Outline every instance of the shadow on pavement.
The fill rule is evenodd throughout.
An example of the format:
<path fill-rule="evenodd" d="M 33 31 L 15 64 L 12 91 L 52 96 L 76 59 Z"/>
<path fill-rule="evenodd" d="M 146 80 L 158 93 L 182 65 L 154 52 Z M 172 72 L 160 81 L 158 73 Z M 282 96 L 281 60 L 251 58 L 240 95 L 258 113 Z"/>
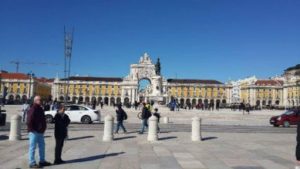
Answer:
<path fill-rule="evenodd" d="M 200 140 L 204 141 L 216 139 L 219 137 L 205 137 Z"/>
<path fill-rule="evenodd" d="M 130 131 L 128 132 L 127 130 L 127 134 L 129 134 L 138 133 L 139 131 L 140 130 L 136 130 L 134 131 Z"/>
<path fill-rule="evenodd" d="M 80 158 L 66 161 L 66 163 L 74 163 L 85 162 L 92 161 L 107 157 L 115 156 L 126 153 L 124 152 L 120 152 L 118 153 L 114 153 L 104 154 L 98 155 L 87 157 Z"/>
<path fill-rule="evenodd" d="M 29 138 L 27 137 L 25 138 L 21 138 L 21 140 L 29 140 Z M 53 136 L 46 135 L 46 136 L 43 137 L 45 138 L 49 138 Z"/>
<path fill-rule="evenodd" d="M 135 138 L 137 137 L 135 136 L 126 136 L 124 137 L 114 138 L 115 141 L 128 139 Z"/>
<path fill-rule="evenodd" d="M 5 140 L 7 140 L 9 137 L 5 135 L 0 135 L 0 141 Z"/>
<path fill-rule="evenodd" d="M 77 137 L 66 139 L 69 141 L 81 140 L 82 139 L 92 138 L 95 136 L 80 136 L 82 137 Z"/>
<path fill-rule="evenodd" d="M 167 137 L 163 137 L 159 138 L 159 140 L 163 140 L 176 139 L 178 137 L 174 136 L 171 136 Z"/>

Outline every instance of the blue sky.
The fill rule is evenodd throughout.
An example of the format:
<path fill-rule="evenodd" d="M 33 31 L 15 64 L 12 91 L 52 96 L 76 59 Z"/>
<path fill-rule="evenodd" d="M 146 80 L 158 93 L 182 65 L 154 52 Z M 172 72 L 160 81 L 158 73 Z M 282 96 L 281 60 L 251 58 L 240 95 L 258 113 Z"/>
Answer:
<path fill-rule="evenodd" d="M 129 73 L 129 64 L 138 62 L 140 56 L 146 51 L 154 59 L 161 58 L 163 76 L 167 78 L 175 78 L 176 74 L 178 78 L 217 79 L 224 82 L 230 79 L 244 78 L 251 75 L 255 75 L 261 78 L 266 78 L 282 73 L 285 68 L 300 63 L 300 0 L 162 0 L 154 1 L 142 0 L 124 0 L 120 1 L 112 0 L 74 0 L 70 1 L 56 0 L 0 0 L 0 68 L 10 71 L 15 71 L 15 66 L 9 63 L 12 59 L 27 62 L 38 62 L 59 63 L 61 66 L 20 65 L 20 72 L 27 72 L 31 70 L 38 76 L 54 77 L 58 73 L 63 76 L 63 27 L 75 27 L 72 64 L 72 74 L 95 76 L 110 76 L 123 77 Z"/>

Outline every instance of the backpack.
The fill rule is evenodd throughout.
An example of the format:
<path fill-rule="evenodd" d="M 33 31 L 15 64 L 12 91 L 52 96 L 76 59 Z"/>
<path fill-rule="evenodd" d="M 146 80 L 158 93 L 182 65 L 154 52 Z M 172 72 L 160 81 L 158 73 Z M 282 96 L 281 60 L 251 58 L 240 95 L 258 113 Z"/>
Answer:
<path fill-rule="evenodd" d="M 124 120 L 127 120 L 128 117 L 126 112 L 124 111 L 123 110 L 124 116 Z"/>

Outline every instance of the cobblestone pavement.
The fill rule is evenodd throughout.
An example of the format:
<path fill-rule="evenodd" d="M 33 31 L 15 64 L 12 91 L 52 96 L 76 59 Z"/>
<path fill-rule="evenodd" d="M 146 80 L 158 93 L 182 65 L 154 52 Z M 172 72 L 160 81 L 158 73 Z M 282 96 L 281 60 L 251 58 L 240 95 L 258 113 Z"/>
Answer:
<path fill-rule="evenodd" d="M 102 141 L 103 129 L 103 122 L 88 125 L 78 124 L 70 124 L 69 129 L 70 140 L 66 141 L 63 153 L 63 157 L 68 163 L 62 165 L 46 167 L 50 169 L 78 169 L 84 168 L 91 169 L 291 169 L 296 167 L 294 154 L 296 141 L 295 139 L 296 127 L 286 128 L 274 128 L 268 124 L 270 116 L 276 115 L 282 113 L 282 111 L 270 111 L 266 110 L 253 112 L 249 115 L 243 115 L 237 111 L 224 110 L 217 112 L 212 112 L 193 110 L 182 110 L 179 112 L 169 112 L 166 108 L 162 108 L 162 116 L 169 116 L 171 123 L 167 124 L 160 124 L 162 131 L 159 135 L 159 141 L 150 143 L 146 141 L 147 135 L 138 135 L 137 132 L 140 127 L 140 121 L 135 117 L 140 110 L 125 109 L 129 115 L 129 119 L 124 123 L 130 133 L 116 135 L 114 142 L 106 143 Z M 28 168 L 27 159 L 28 140 L 26 130 L 26 126 L 22 124 L 22 140 L 15 142 L 8 141 L 9 129 L 9 121 L 6 126 L 0 128 L 0 169 L 5 169 Z M 203 132 L 203 141 L 199 142 L 190 142 L 191 118 L 195 116 L 200 116 L 203 120 L 202 130 Z M 48 124 L 48 128 L 45 134 L 46 137 L 47 159 L 52 162 L 54 151 L 53 124 Z M 8 120 L 14 114 L 19 114 L 20 106 L 7 106 Z M 114 109 L 111 107 L 107 107 L 102 110 L 102 118 L 107 114 L 114 114 Z"/>
<path fill-rule="evenodd" d="M 236 128 L 232 131 L 228 132 L 208 131 L 209 126 L 204 126 L 208 129 L 203 134 L 204 141 L 195 143 L 190 141 L 190 132 L 188 132 L 188 126 L 182 126 L 187 129 L 181 129 L 182 125 L 174 125 L 177 132 L 167 130 L 165 126 L 161 126 L 165 132 L 159 134 L 159 141 L 150 143 L 146 140 L 147 135 L 138 135 L 135 131 L 139 128 L 139 124 L 127 124 L 129 134 L 121 134 L 115 135 L 115 141 L 108 143 L 102 142 L 102 124 L 86 125 L 76 124 L 72 124 L 69 131 L 70 139 L 66 141 L 63 153 L 63 158 L 69 163 L 62 165 L 46 167 L 52 169 L 66 168 L 79 169 L 83 168 L 94 169 L 291 169 L 295 167 L 295 159 L 294 155 L 295 143 L 295 128 L 286 129 L 284 128 L 274 128 L 280 130 L 285 129 L 279 133 L 277 132 L 255 132 L 260 130 L 256 128 L 254 132 L 239 132 Z M 26 132 L 22 132 L 23 136 L 23 140 L 15 142 L 7 141 L 8 131 L 0 131 L 0 168 L 6 169 L 27 168 L 27 156 L 28 142 Z M 53 131 L 50 125 L 45 135 L 46 135 L 47 160 L 53 161 L 54 144 Z M 249 126 L 242 126 L 243 130 L 249 128 Z M 232 128 L 230 125 L 225 131 Z M 223 128 L 217 126 L 212 127 Z"/>

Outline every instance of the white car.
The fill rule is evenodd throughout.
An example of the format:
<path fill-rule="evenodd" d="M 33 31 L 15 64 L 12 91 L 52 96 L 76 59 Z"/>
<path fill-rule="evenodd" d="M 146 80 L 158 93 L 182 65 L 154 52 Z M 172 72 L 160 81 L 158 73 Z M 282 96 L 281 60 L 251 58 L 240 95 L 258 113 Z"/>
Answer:
<path fill-rule="evenodd" d="M 65 106 L 65 112 L 69 117 L 72 123 L 73 122 L 80 122 L 85 124 L 89 124 L 95 121 L 100 121 L 100 112 L 96 110 L 94 110 L 86 106 L 76 105 L 69 105 Z M 45 114 L 47 123 L 52 123 L 54 117 L 57 112 L 57 110 L 53 110 L 49 111 L 46 111 Z"/>

